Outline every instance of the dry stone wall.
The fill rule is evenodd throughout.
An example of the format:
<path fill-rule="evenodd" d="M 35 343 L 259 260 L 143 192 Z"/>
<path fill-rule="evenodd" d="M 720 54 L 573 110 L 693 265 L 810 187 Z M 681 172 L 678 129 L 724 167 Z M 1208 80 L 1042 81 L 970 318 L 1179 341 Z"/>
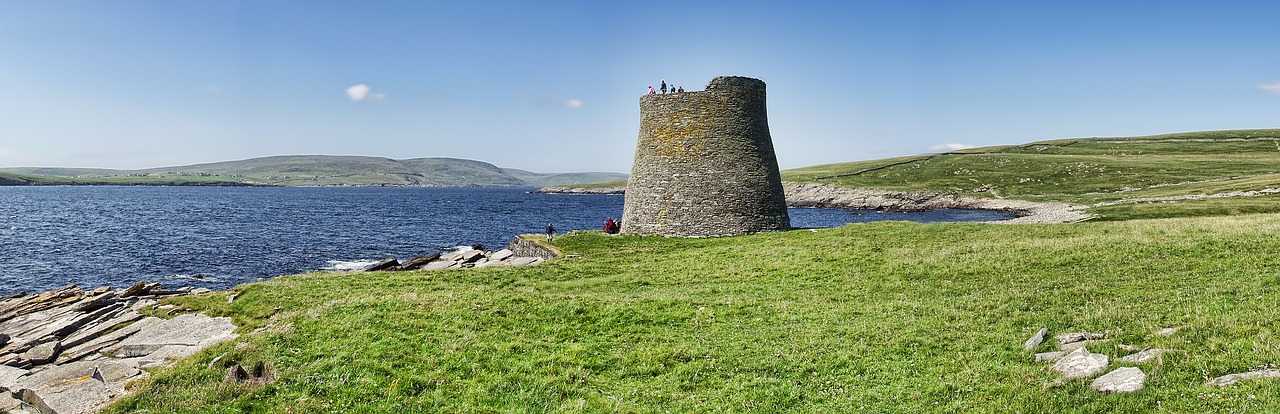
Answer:
<path fill-rule="evenodd" d="M 688 237 L 724 236 L 790 229 L 790 223 L 775 154 L 767 122 L 765 86 L 764 81 L 743 77 L 717 77 L 708 84 L 705 91 L 642 96 L 640 100 L 641 124 L 632 171 L 627 184 L 621 233 L 625 234 Z"/>

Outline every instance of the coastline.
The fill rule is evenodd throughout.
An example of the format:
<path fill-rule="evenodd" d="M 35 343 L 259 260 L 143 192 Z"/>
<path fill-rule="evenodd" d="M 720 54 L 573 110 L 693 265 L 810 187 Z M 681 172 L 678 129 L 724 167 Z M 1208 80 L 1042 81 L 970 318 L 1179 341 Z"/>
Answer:
<path fill-rule="evenodd" d="M 967 197 L 941 192 L 915 192 L 840 188 L 822 184 L 782 182 L 788 207 L 837 208 L 859 210 L 903 211 L 924 211 L 947 208 L 953 209 L 993 210 L 1014 213 L 1017 218 L 987 222 L 999 224 L 1038 224 L 1073 223 L 1093 219 L 1092 215 L 1083 212 L 1084 206 L 1061 203 L 1048 203 L 1016 200 Z M 625 194 L 625 187 L 580 188 L 576 187 L 557 186 L 541 188 L 533 192 L 543 194 Z"/>

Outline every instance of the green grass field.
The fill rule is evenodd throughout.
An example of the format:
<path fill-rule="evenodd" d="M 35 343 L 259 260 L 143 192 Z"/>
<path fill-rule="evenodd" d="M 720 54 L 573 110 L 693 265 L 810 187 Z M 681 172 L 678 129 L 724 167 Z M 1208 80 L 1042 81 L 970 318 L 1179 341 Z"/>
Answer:
<path fill-rule="evenodd" d="M 214 315 L 229 315 L 251 335 L 211 349 L 139 385 L 136 395 L 113 407 L 114 412 L 243 412 L 1032 412 L 1267 412 L 1280 410 L 1280 381 L 1261 380 L 1223 389 L 1203 385 L 1209 378 L 1277 364 L 1279 358 L 1280 214 L 1048 225 L 926 224 L 888 222 L 717 239 L 641 238 L 582 233 L 558 239 L 555 245 L 576 256 L 533 267 L 408 273 L 319 273 L 282 277 L 233 289 L 240 296 L 229 306 L 224 292 L 181 302 Z M 1175 349 L 1160 362 L 1139 365 L 1149 376 L 1146 389 L 1131 395 L 1102 395 L 1087 388 L 1088 380 L 1063 381 L 1020 348 L 1023 341 L 1042 326 L 1054 333 L 1083 330 L 1112 332 L 1118 343 Z M 278 381 L 259 387 L 222 383 L 227 360 L 250 366 L 268 360 L 278 372 Z M 1170 338 L 1151 335 L 1165 326 L 1182 328 Z M 1091 351 L 1123 356 L 1114 346 L 1098 346 Z M 223 362 L 210 368 L 210 361 L 226 352 Z"/>
<path fill-rule="evenodd" d="M 281 277 L 220 292 L 171 301 L 191 310 L 232 317 L 245 336 L 201 353 L 134 385 L 134 394 L 110 408 L 110 412 L 880 412 L 1069 413 L 1122 412 L 1280 412 L 1280 380 L 1257 380 L 1222 389 L 1204 384 L 1216 376 L 1280 366 L 1280 195 L 1219 196 L 1280 188 L 1280 154 L 1272 130 L 1177 134 L 1121 139 L 1063 140 L 927 156 L 820 166 L 784 172 L 784 179 L 859 188 L 954 191 L 972 195 L 1087 204 L 1104 219 L 1074 224 L 1035 225 L 878 223 L 712 239 L 612 236 L 586 231 L 557 239 L 554 246 L 571 256 L 533 267 L 397 273 L 314 273 Z M 1052 334 L 1074 331 L 1110 332 L 1113 342 L 1089 348 L 1111 356 L 1113 366 L 1139 366 L 1148 376 L 1145 389 L 1135 393 L 1104 395 L 1090 389 L 1088 379 L 1064 380 L 1022 348 L 1022 342 L 1043 326 Z M 278 378 L 264 385 L 222 382 L 228 366 L 273 366 Z M 1172 349 L 1156 362 L 1122 365 L 1117 344 Z M 1168 338 L 1153 333 L 1170 327 L 1181 329 Z M 1052 351 L 1052 340 L 1035 351 Z"/>

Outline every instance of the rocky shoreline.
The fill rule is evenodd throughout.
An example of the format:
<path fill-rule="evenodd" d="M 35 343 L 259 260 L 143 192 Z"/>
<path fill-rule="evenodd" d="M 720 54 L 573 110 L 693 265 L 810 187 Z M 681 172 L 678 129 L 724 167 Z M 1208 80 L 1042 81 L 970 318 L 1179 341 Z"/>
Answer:
<path fill-rule="evenodd" d="M 34 295 L 16 295 L 0 302 L 0 412 L 57 413 L 93 413 L 127 393 L 125 384 L 148 375 L 143 369 L 168 365 L 177 359 L 187 357 L 215 343 L 236 337 L 230 318 L 215 318 L 200 314 L 183 314 L 170 319 L 146 316 L 142 312 L 167 312 L 171 315 L 184 311 L 171 305 L 157 305 L 159 299 L 208 293 L 208 289 L 183 288 L 169 291 L 158 283 L 139 283 L 129 288 L 114 290 L 107 287 L 86 291 L 71 285 Z"/>
<path fill-rule="evenodd" d="M 783 182 L 788 207 L 809 207 L 893 211 L 924 211 L 947 208 L 1003 211 L 1015 214 L 1017 218 L 989 222 L 1002 224 L 1069 223 L 1084 221 L 1094 217 L 1082 211 L 1086 207 L 1061 203 L 1045 203 L 1017 200 L 965 197 L 950 193 L 936 192 L 913 192 L 839 188 L 827 185 Z M 621 187 L 601 188 L 547 187 L 534 192 L 552 194 L 623 194 L 626 189 Z"/>
<path fill-rule="evenodd" d="M 168 289 L 158 283 L 139 283 L 128 288 L 113 290 L 106 286 L 86 292 L 73 284 L 35 295 L 19 294 L 0 300 L 0 413 L 94 413 L 127 393 L 126 384 L 149 374 L 143 369 L 167 366 L 216 343 L 238 337 L 230 318 L 214 318 L 170 305 L 160 305 L 159 300 L 188 295 L 209 294 L 211 290 L 203 288 Z M 392 257 L 367 267 L 364 271 L 434 270 L 536 265 L 561 255 L 552 248 L 536 241 L 516 236 L 504 250 L 488 251 L 478 248 L 450 253 L 419 256 L 402 263 Z M 237 364 L 228 373 L 228 380 L 269 380 L 270 374 L 251 374 Z M 178 315 L 171 319 L 144 315 L 148 313 Z"/>

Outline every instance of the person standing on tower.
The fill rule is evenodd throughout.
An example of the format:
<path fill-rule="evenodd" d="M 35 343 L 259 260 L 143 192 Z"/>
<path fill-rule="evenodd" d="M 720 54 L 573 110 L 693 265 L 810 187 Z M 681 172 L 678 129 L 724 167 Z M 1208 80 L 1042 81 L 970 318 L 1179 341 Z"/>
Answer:
<path fill-rule="evenodd" d="M 662 94 L 666 94 L 668 89 L 664 78 L 661 82 L 660 91 L 661 89 Z"/>

